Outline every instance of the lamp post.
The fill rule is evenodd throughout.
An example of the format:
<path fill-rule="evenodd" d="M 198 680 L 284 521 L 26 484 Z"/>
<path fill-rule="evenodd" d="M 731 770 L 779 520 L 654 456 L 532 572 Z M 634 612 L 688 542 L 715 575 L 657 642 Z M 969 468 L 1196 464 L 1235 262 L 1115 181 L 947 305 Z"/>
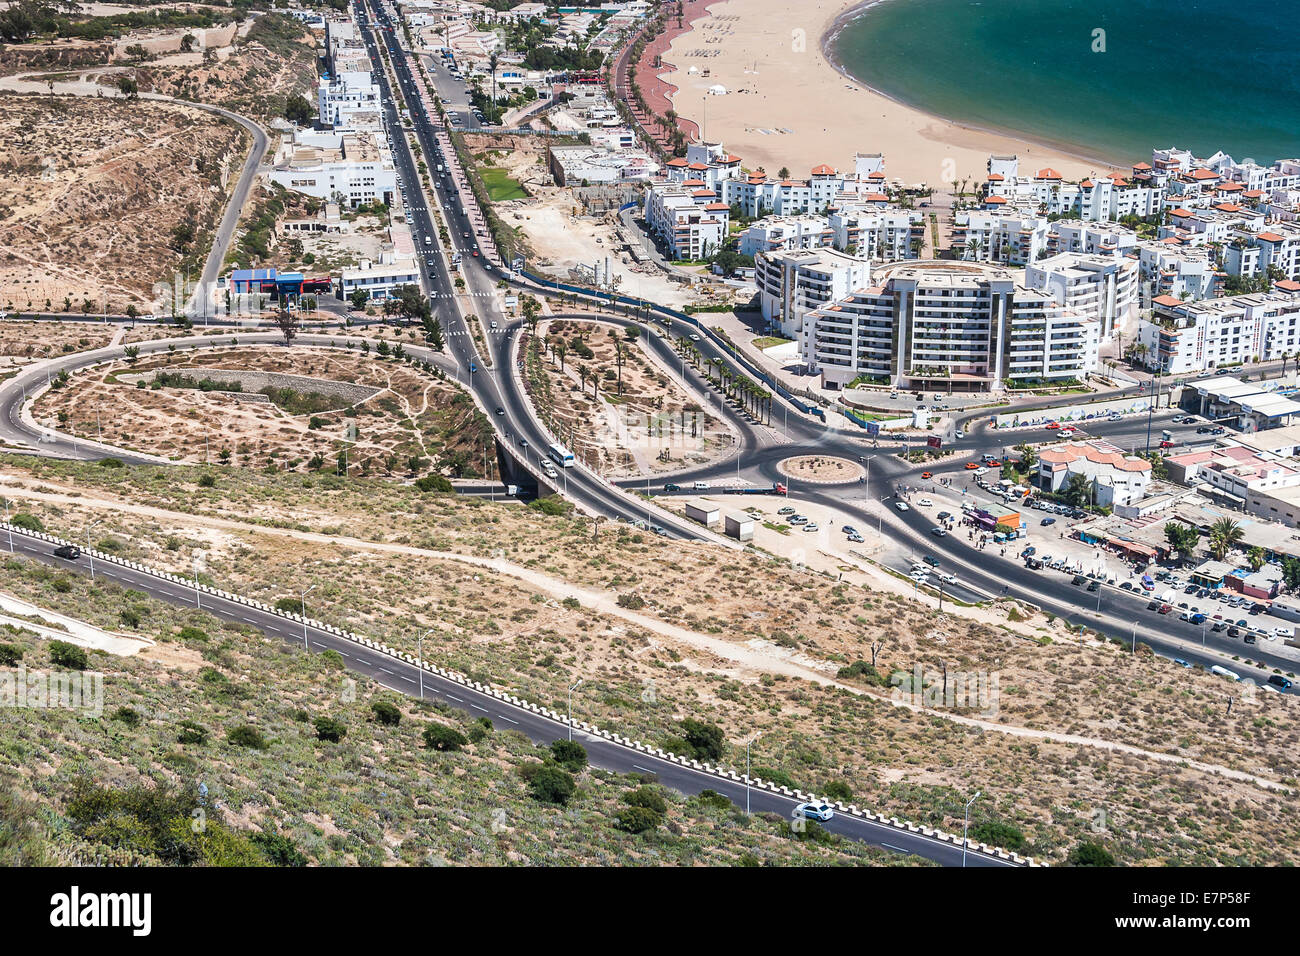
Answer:
<path fill-rule="evenodd" d="M 419 698 L 422 702 L 424 698 L 423 687 L 423 673 L 422 650 L 422 644 L 424 637 L 433 632 L 434 628 L 430 628 L 417 639 L 417 666 L 419 673 Z"/>
<path fill-rule="evenodd" d="M 199 571 L 200 557 L 196 551 L 192 560 L 192 565 L 194 576 L 194 585 L 196 600 L 196 608 L 201 610 L 201 593 L 199 587 L 198 575 Z"/>
<path fill-rule="evenodd" d="M 752 744 L 760 738 L 756 736 L 746 742 L 746 772 L 745 776 L 746 790 L 746 815 L 750 814 L 750 802 L 751 780 L 750 772 L 751 768 L 750 756 Z"/>
<path fill-rule="evenodd" d="M 95 579 L 94 562 L 93 553 L 90 546 L 90 534 L 92 529 L 98 526 L 101 522 L 96 521 L 88 525 L 86 529 L 86 550 L 89 560 L 91 578 L 93 583 Z"/>
<path fill-rule="evenodd" d="M 306 606 L 305 601 L 307 594 L 317 586 L 314 584 L 302 591 L 300 606 L 300 612 L 302 617 L 304 650 L 308 651 L 307 625 Z"/>
<path fill-rule="evenodd" d="M 963 829 L 963 842 L 962 867 L 966 867 L 966 858 L 968 843 L 967 836 L 969 820 L 969 813 L 971 805 L 981 796 L 981 791 L 977 791 L 975 795 L 965 804 L 965 817 Z"/>
<path fill-rule="evenodd" d="M 568 708 L 566 716 L 568 727 L 568 740 L 573 741 L 572 719 L 571 715 L 572 709 L 572 695 L 574 690 L 581 686 L 585 679 L 580 679 L 568 687 Z"/>
<path fill-rule="evenodd" d="M 12 529 L 10 522 L 9 501 L 7 497 L 4 500 L 6 520 L 6 524 L 9 525 L 8 532 L 9 549 L 13 554 L 14 548 Z"/>

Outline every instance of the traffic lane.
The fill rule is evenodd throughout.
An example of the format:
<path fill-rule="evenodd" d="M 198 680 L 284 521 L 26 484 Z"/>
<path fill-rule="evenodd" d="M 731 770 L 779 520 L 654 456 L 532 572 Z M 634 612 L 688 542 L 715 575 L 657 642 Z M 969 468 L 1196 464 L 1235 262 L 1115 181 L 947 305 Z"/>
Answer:
<path fill-rule="evenodd" d="M 329 649 L 341 654 L 348 669 L 369 677 L 390 690 L 419 699 L 441 701 L 472 716 L 485 716 L 525 735 L 539 746 L 569 737 L 568 725 L 506 702 L 334 634 L 217 596 L 102 560 L 95 565 L 95 576 L 137 589 L 174 605 L 198 608 L 228 622 L 248 625 L 317 654 Z M 710 788 L 743 806 L 745 785 L 678 764 L 575 729 L 574 736 L 582 739 L 592 764 L 616 772 L 630 774 L 653 773 L 665 786 L 691 795 Z M 823 825 L 854 840 L 912 853 L 949 865 L 960 861 L 961 847 L 841 813 Z M 54 543 L 14 534 L 13 551 L 55 567 L 90 575 L 89 555 L 71 562 L 53 557 Z M 799 801 L 766 791 L 750 789 L 751 808 L 788 816 Z M 976 852 L 968 857 L 968 865 L 1015 865 Z"/>

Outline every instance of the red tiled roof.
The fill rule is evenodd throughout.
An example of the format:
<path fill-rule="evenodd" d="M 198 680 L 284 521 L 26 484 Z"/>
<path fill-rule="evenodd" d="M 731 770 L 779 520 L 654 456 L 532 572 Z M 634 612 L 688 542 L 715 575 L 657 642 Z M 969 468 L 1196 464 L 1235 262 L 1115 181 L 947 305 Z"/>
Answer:
<path fill-rule="evenodd" d="M 686 167 L 688 164 L 684 158 L 673 158 L 675 159 L 668 160 L 665 165 L 673 167 Z"/>
<path fill-rule="evenodd" d="M 1139 459 L 1129 460 L 1119 451 L 1109 452 L 1090 445 L 1068 443 L 1058 448 L 1048 448 L 1040 452 L 1039 459 L 1053 465 L 1066 465 L 1082 458 L 1096 464 L 1104 464 L 1119 470 L 1135 472 L 1149 472 L 1152 466 L 1149 462 Z"/>
<path fill-rule="evenodd" d="M 1047 179 L 1058 180 L 1063 178 L 1061 174 L 1052 168 L 1048 167 L 1038 171 L 1035 176 L 1036 179 Z"/>
<path fill-rule="evenodd" d="M 706 204 L 704 207 L 706 210 L 715 211 L 726 210 L 730 208 L 726 203 L 720 202 Z"/>
<path fill-rule="evenodd" d="M 1004 181 L 1005 177 L 1000 174 L 992 173 L 987 176 L 989 181 Z"/>
<path fill-rule="evenodd" d="M 1183 304 L 1183 300 L 1171 295 L 1162 295 L 1152 299 L 1153 304 L 1170 307 L 1177 307 Z"/>
<path fill-rule="evenodd" d="M 1288 279 L 1283 279 L 1274 283 L 1274 288 L 1286 292 L 1300 292 L 1300 281 Z"/>
<path fill-rule="evenodd" d="M 1177 217 L 1182 218 L 1193 217 L 1194 213 L 1189 210 L 1180 207 L 1170 212 L 1171 217 Z"/>
<path fill-rule="evenodd" d="M 1151 165 L 1144 162 L 1140 162 L 1130 167 L 1135 170 L 1149 170 L 1152 168 Z"/>
<path fill-rule="evenodd" d="M 1257 238 L 1263 241 L 1274 242 L 1285 241 L 1285 237 L 1276 233 L 1268 232 L 1263 232 L 1258 234 Z"/>
<path fill-rule="evenodd" d="M 835 169 L 825 164 L 821 164 L 811 169 L 811 175 L 816 176 L 831 175 L 835 175 Z"/>
<path fill-rule="evenodd" d="M 1219 178 L 1219 176 L 1211 170 L 1203 168 L 1197 168 L 1191 172 L 1191 178 L 1202 181 Z"/>
<path fill-rule="evenodd" d="M 990 196 L 985 199 L 985 204 L 1005 204 L 1007 201 L 1005 197 L 997 196 Z"/>

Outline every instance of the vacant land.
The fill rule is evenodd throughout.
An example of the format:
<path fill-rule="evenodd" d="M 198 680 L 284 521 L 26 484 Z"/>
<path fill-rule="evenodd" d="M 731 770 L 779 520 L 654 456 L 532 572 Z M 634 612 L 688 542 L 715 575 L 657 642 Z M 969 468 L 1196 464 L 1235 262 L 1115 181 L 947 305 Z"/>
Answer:
<path fill-rule="evenodd" d="M 355 351 L 301 346 L 205 350 L 163 354 L 119 362 L 75 376 L 67 385 L 47 391 L 34 405 L 33 414 L 39 422 L 76 435 L 187 462 L 233 462 L 242 466 L 297 471 L 328 471 L 404 478 L 431 468 L 455 476 L 480 474 L 486 454 L 492 457 L 490 429 L 467 396 L 445 382 L 394 357 L 384 343 L 385 356 L 358 345 Z M 266 394 L 260 381 L 238 391 L 211 380 L 214 370 L 273 373 L 300 378 L 272 385 Z M 340 383 L 366 393 L 340 395 Z"/>
<path fill-rule="evenodd" d="M 624 476 L 666 472 L 719 459 L 735 451 L 736 438 L 722 420 L 713 416 L 651 359 L 639 338 L 630 341 L 619 327 L 593 321 L 558 319 L 539 322 L 536 336 L 527 343 L 529 385 L 535 404 L 545 409 L 554 431 L 565 439 L 580 459 L 596 464 L 604 474 Z"/>
<path fill-rule="evenodd" d="M 409 650 L 426 629 L 425 655 L 545 705 L 563 707 L 567 685 L 583 677 L 574 712 L 608 729 L 672 748 L 687 715 L 718 724 L 727 740 L 726 764 L 743 764 L 743 741 L 755 736 L 756 774 L 818 789 L 841 783 L 862 805 L 919 822 L 959 830 L 963 803 L 978 788 L 986 794 L 972 811 L 974 831 L 1057 863 L 1080 841 L 1103 842 L 1123 863 L 1295 863 L 1300 820 L 1294 807 L 1300 716 L 1292 699 L 1264 692 L 1250 697 L 1212 675 L 1080 637 L 1028 608 L 1003 605 L 1001 626 L 981 618 L 943 615 L 905 597 L 816 576 L 764 555 L 661 540 L 626 527 L 416 491 L 371 480 L 276 475 L 223 469 L 158 469 L 111 468 L 9 458 L 0 471 L 0 492 L 52 530 L 72 532 L 97 519 L 104 547 L 185 573 L 199 551 L 214 582 L 271 601 L 298 593 L 304 581 L 318 582 L 315 614 Z M 946 705 L 941 689 L 961 680 L 969 696 Z M 997 690 L 988 701 L 974 699 L 974 686 L 996 676 Z M 922 685 L 910 692 L 918 666 Z"/>
<path fill-rule="evenodd" d="M 226 196 L 249 146 L 247 134 L 236 125 L 196 109 L 154 102 L 0 94 L 0 305 L 7 310 L 123 312 L 129 303 L 150 312 L 156 283 L 168 283 L 207 253 L 204 239 L 222 213 Z"/>
<path fill-rule="evenodd" d="M 0 749 L 23 756 L 0 775 L 0 852 L 8 865 L 581 865 L 817 865 L 857 863 L 908 865 L 910 860 L 830 837 L 819 828 L 795 835 L 786 821 L 763 815 L 747 819 L 731 805 L 706 796 L 687 799 L 637 779 L 588 768 L 581 753 L 567 767 L 515 731 L 432 703 L 422 704 L 343 671 L 338 656 L 304 654 L 247 627 L 223 623 L 198 610 L 173 608 L 134 592 L 15 558 L 4 561 L 5 584 L 38 604 L 111 629 L 146 632 L 159 643 L 130 658 L 91 651 L 87 665 L 102 674 L 106 692 L 102 716 L 58 709 L 0 708 Z M 30 673 L 57 670 L 54 645 L 24 627 L 0 631 L 0 642 Z M 202 829 L 191 828 L 201 780 L 209 796 Z M 543 765 L 548 779 L 573 786 L 571 795 L 538 781 Z M 627 813 L 633 802 L 654 809 L 650 817 Z"/>

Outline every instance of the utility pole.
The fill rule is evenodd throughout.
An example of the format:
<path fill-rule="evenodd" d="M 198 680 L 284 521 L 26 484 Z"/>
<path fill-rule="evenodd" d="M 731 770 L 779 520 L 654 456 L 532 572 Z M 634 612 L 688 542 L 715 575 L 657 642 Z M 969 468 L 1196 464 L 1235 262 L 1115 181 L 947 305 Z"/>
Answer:
<path fill-rule="evenodd" d="M 422 702 L 424 698 L 423 683 L 422 644 L 424 637 L 433 632 L 434 628 L 430 628 L 417 639 L 417 666 L 419 673 L 419 698 Z"/>
<path fill-rule="evenodd" d="M 573 691 L 582 685 L 585 679 L 580 679 L 568 687 L 568 708 L 567 713 L 568 735 L 569 742 L 573 740 L 572 707 L 572 697 Z"/>
<path fill-rule="evenodd" d="M 977 791 L 975 795 L 965 804 L 965 816 L 963 830 L 963 842 L 962 867 L 965 868 L 966 864 L 966 857 L 968 845 L 968 841 L 967 837 L 969 820 L 970 807 L 981 795 L 981 791 Z"/>
<path fill-rule="evenodd" d="M 95 579 L 94 562 L 93 553 L 90 544 L 90 533 L 92 529 L 102 522 L 96 521 L 87 526 L 86 533 L 86 549 L 89 560 L 91 578 L 93 583 Z"/>
<path fill-rule="evenodd" d="M 757 741 L 758 737 L 754 737 L 746 742 L 746 771 L 745 775 L 746 789 L 746 814 L 750 815 L 750 800 L 751 778 L 750 774 L 751 766 L 751 745 Z"/>
<path fill-rule="evenodd" d="M 15 549 L 14 548 L 12 529 L 10 522 L 9 501 L 7 497 L 4 500 L 6 520 L 8 534 L 9 548 L 10 552 L 13 553 Z"/>
<path fill-rule="evenodd" d="M 314 584 L 302 592 L 300 607 L 301 616 L 302 616 L 304 650 L 308 651 L 307 624 L 306 605 L 305 600 L 308 593 L 317 586 Z"/>

